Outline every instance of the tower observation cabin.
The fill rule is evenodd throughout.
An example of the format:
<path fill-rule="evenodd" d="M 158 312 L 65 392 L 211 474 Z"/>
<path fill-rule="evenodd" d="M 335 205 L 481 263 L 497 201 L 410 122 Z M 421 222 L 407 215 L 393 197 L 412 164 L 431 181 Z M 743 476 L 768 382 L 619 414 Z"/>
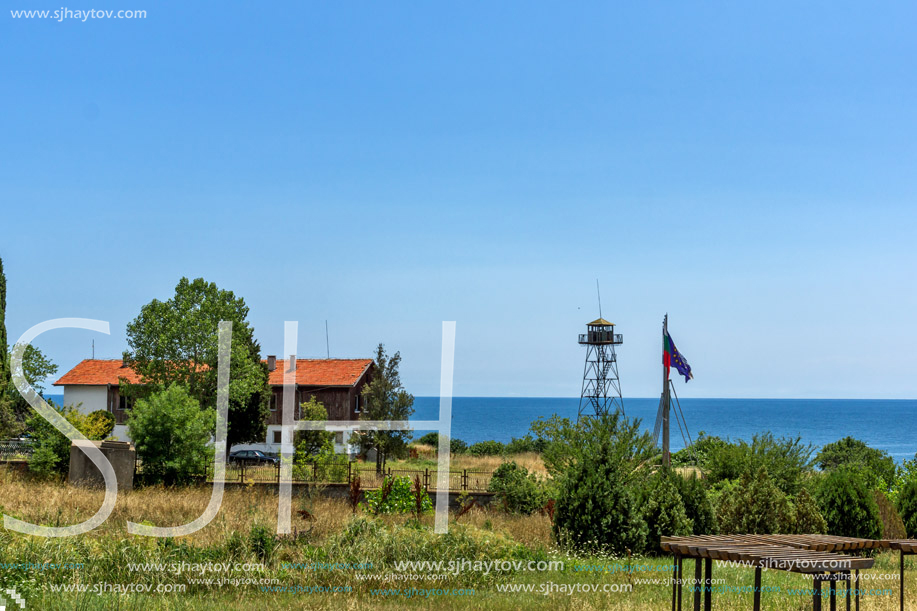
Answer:
<path fill-rule="evenodd" d="M 614 333 L 614 324 L 601 317 L 587 324 L 587 333 L 579 334 L 578 343 L 587 347 L 579 412 L 579 417 L 601 415 L 619 410 L 623 411 L 623 400 L 618 373 L 615 346 L 623 344 L 623 335 Z"/>
<path fill-rule="evenodd" d="M 614 324 L 602 318 L 600 318 L 587 324 L 587 332 L 583 334 L 579 334 L 579 344 L 584 345 L 595 345 L 606 344 L 619 345 L 623 343 L 623 334 L 614 334 Z"/>

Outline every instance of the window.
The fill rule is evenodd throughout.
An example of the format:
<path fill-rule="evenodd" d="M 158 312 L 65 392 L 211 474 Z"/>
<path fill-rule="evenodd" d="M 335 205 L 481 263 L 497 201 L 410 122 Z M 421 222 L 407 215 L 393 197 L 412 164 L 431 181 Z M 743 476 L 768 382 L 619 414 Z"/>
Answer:
<path fill-rule="evenodd" d="M 355 397 L 355 404 L 354 413 L 360 413 L 360 396 L 358 393 Z"/>
<path fill-rule="evenodd" d="M 280 430 L 274 430 L 273 433 L 273 443 L 276 444 L 280 444 L 282 441 L 282 431 Z"/>
<path fill-rule="evenodd" d="M 343 439 L 344 433 L 342 432 L 338 432 L 335 436 L 335 442 L 339 445 L 343 444 Z"/>
<path fill-rule="evenodd" d="M 120 395 L 119 398 L 119 404 L 118 409 L 123 410 L 128 410 L 132 409 L 134 403 L 134 399 L 130 398 Z"/>
<path fill-rule="evenodd" d="M 270 401 L 270 411 L 277 411 L 278 396 L 276 393 L 272 393 Z"/>

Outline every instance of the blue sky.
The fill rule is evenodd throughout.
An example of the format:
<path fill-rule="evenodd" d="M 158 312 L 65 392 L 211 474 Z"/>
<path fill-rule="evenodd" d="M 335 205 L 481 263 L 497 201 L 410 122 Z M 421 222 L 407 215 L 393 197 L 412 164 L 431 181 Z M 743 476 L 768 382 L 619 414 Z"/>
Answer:
<path fill-rule="evenodd" d="M 458 395 L 579 396 L 584 354 L 575 337 L 596 314 L 595 279 L 601 281 L 604 313 L 626 337 L 619 356 L 624 396 L 655 396 L 660 385 L 660 324 L 667 311 L 674 340 L 694 368 L 695 379 L 679 390 L 682 397 L 916 397 L 917 383 L 908 349 L 917 342 L 914 231 L 917 214 L 917 45 L 914 3 L 770 3 L 753 7 L 726 3 L 383 3 L 295 2 L 270 5 L 97 0 L 85 9 L 147 9 L 146 20 L 14 20 L 6 9 L 58 9 L 43 0 L 5 0 L 0 20 L 0 196 L 3 258 L 9 283 L 7 325 L 11 339 L 50 317 L 84 317 L 111 321 L 110 338 L 80 331 L 57 332 L 36 342 L 65 370 L 89 355 L 94 336 L 97 356 L 120 356 L 125 326 L 151 298 L 169 298 L 180 276 L 203 277 L 246 298 L 264 353 L 282 353 L 283 320 L 299 320 L 302 355 L 325 355 L 324 320 L 329 320 L 332 356 L 366 357 L 380 340 L 403 355 L 402 380 L 418 396 L 438 392 L 441 320 L 457 320 L 455 391 Z"/>

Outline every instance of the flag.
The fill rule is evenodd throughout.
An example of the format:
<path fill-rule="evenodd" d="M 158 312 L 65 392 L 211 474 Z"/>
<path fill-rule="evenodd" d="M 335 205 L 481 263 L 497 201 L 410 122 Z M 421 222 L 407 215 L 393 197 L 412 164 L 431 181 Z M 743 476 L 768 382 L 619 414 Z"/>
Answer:
<path fill-rule="evenodd" d="M 693 378 L 690 366 L 684 358 L 678 351 L 670 335 L 666 331 L 665 338 L 665 343 L 663 359 L 663 363 L 666 369 L 666 377 L 668 378 L 670 367 L 674 366 L 680 375 L 684 376 L 686 382 Z"/>

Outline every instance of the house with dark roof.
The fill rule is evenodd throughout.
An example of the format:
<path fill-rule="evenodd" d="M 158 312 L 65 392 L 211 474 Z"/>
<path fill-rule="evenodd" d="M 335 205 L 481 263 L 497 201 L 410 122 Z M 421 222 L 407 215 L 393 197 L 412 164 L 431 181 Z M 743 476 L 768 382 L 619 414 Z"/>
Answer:
<path fill-rule="evenodd" d="M 294 419 L 301 419 L 301 404 L 307 402 L 313 397 L 324 405 L 331 420 L 357 420 L 362 410 L 362 388 L 372 379 L 374 364 L 373 359 L 297 359 L 293 361 L 269 356 L 264 361 L 268 364 L 269 380 L 272 390 L 266 437 L 263 442 L 235 446 L 230 450 L 255 449 L 270 452 L 279 452 L 281 426 L 283 419 L 283 386 L 285 374 L 291 366 L 294 381 Z M 126 425 L 132 405 L 128 399 L 120 394 L 119 388 L 121 380 L 136 384 L 142 383 L 140 376 L 126 361 L 119 359 L 88 359 L 81 362 L 53 384 L 63 388 L 64 404 L 74 406 L 84 413 L 102 410 L 112 413 L 116 423 L 113 435 L 121 440 L 129 440 Z M 342 433 L 337 433 L 335 448 L 342 452 L 348 449 Z"/>

